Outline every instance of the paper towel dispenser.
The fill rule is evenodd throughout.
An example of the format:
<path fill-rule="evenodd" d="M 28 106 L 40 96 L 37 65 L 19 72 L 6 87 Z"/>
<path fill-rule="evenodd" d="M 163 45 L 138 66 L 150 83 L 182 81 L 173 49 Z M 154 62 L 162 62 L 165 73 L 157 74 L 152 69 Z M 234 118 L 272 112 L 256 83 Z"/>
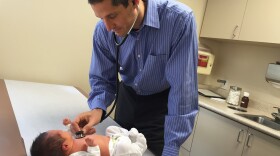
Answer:
<path fill-rule="evenodd" d="M 268 64 L 267 72 L 265 77 L 267 82 L 273 85 L 274 87 L 279 88 L 280 88 L 280 62 L 275 62 L 277 63 L 272 63 Z"/>

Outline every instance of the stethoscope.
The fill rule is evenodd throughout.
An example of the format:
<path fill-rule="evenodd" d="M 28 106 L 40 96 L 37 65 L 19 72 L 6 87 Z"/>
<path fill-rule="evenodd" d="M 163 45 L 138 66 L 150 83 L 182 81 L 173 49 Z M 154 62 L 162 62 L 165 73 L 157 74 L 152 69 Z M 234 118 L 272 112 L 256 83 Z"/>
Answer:
<path fill-rule="evenodd" d="M 106 119 L 113 111 L 116 106 L 117 101 L 118 97 L 119 87 L 119 83 L 118 74 L 120 66 L 118 62 L 119 58 L 119 50 L 121 46 L 122 45 L 123 45 L 131 31 L 134 26 L 139 14 L 139 7 L 137 4 L 137 15 L 134 21 L 129 30 L 125 36 L 121 41 L 122 42 L 118 42 L 117 39 L 115 32 L 113 32 L 113 35 L 116 48 L 116 93 L 115 97 L 116 97 L 112 108 L 111 109 L 108 114 L 105 115 L 104 119 Z"/>

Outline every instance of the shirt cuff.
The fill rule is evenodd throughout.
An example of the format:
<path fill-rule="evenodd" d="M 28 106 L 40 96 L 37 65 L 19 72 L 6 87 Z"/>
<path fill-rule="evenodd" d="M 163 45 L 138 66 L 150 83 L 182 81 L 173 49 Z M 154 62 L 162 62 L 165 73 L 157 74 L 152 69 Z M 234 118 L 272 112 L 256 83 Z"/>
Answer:
<path fill-rule="evenodd" d="M 164 147 L 163 151 L 162 156 L 178 156 L 179 154 L 180 147 L 174 147 L 168 146 L 164 146 Z"/>

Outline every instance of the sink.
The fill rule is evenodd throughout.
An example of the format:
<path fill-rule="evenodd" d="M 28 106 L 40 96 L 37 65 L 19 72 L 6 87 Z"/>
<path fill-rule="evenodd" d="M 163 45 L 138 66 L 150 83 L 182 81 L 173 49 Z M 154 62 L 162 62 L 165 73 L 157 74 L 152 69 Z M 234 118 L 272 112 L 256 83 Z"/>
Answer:
<path fill-rule="evenodd" d="M 241 114 L 235 113 L 235 114 L 248 119 L 252 121 L 256 122 L 260 124 L 271 128 L 276 130 L 280 130 L 280 123 L 275 122 L 275 120 L 266 116 L 260 115 L 245 114 Z"/>

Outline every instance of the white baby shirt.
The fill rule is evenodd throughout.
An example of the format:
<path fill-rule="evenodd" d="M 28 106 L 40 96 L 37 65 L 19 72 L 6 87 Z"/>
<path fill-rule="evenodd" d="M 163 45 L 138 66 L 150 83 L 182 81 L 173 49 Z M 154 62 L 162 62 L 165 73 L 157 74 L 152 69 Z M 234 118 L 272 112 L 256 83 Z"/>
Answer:
<path fill-rule="evenodd" d="M 123 128 L 116 126 L 109 126 L 106 130 L 106 136 L 110 136 L 109 147 L 110 156 L 142 156 L 145 151 L 146 151 L 147 147 L 146 140 L 143 134 L 139 133 L 137 129 L 133 128 L 129 131 Z M 69 156 L 100 156 L 100 150 L 98 146 L 94 146 L 96 147 L 88 147 L 87 152 L 83 151 L 80 151 L 72 154 Z"/>

